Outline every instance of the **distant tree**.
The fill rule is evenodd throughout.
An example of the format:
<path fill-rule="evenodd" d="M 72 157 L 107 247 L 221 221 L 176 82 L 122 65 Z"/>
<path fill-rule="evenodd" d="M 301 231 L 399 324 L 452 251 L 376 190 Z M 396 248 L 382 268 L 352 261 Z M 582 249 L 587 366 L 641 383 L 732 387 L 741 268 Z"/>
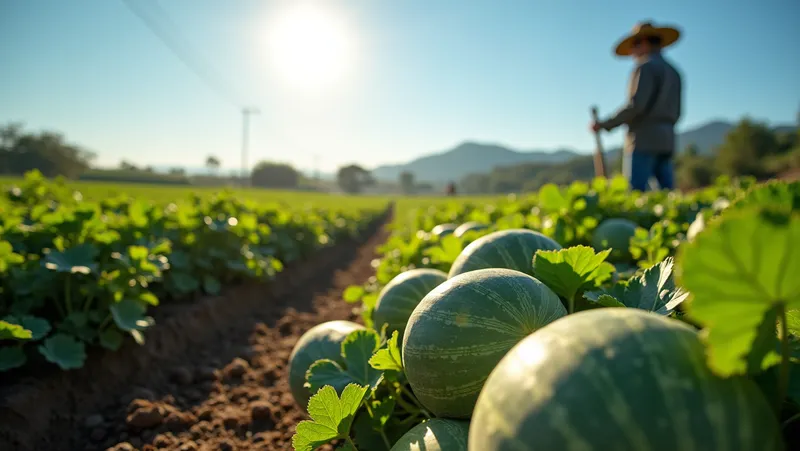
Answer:
<path fill-rule="evenodd" d="M 120 170 L 133 171 L 138 171 L 139 167 L 132 163 L 131 163 L 126 160 L 122 160 L 119 165 Z"/>
<path fill-rule="evenodd" d="M 168 173 L 172 175 L 184 175 L 186 174 L 186 170 L 184 168 L 178 167 L 173 167 L 168 170 Z"/>
<path fill-rule="evenodd" d="M 465 194 L 483 194 L 490 193 L 490 186 L 491 178 L 489 174 L 476 174 L 469 174 L 460 180 L 459 185 Z"/>
<path fill-rule="evenodd" d="M 280 163 L 262 161 L 256 165 L 251 174 L 251 182 L 252 186 L 268 188 L 296 188 L 300 180 L 300 175 L 291 165 Z"/>
<path fill-rule="evenodd" d="M 721 173 L 732 176 L 745 175 L 751 175 L 757 177 L 762 177 L 769 174 L 762 161 L 766 158 L 779 154 L 779 144 L 775 133 L 766 124 L 753 121 L 748 118 L 744 118 L 726 135 L 724 143 L 717 148 L 717 167 Z"/>
<path fill-rule="evenodd" d="M 427 182 L 416 183 L 414 190 L 415 193 L 428 193 L 432 192 L 434 188 L 432 184 Z"/>
<path fill-rule="evenodd" d="M 216 174 L 221 166 L 221 161 L 215 156 L 211 155 L 206 158 L 205 165 L 209 170 L 210 173 Z"/>
<path fill-rule="evenodd" d="M 155 170 L 153 166 L 149 165 L 142 169 L 146 172 L 152 173 L 156 171 Z"/>
<path fill-rule="evenodd" d="M 399 176 L 399 181 L 401 189 L 404 194 L 413 194 L 415 186 L 414 183 L 414 174 L 408 171 L 402 171 Z"/>
<path fill-rule="evenodd" d="M 370 172 L 358 165 L 349 165 L 340 168 L 337 173 L 337 184 L 344 192 L 351 193 L 360 193 L 364 187 L 375 184 L 375 181 L 371 175 Z"/>
<path fill-rule="evenodd" d="M 0 172 L 5 173 L 19 175 L 37 168 L 44 176 L 49 177 L 63 176 L 71 178 L 75 178 L 88 169 L 96 155 L 77 146 L 67 142 L 62 134 L 56 132 L 44 131 L 37 133 L 29 133 L 25 132 L 21 123 L 10 123 L 4 126 L 0 126 Z"/>
<path fill-rule="evenodd" d="M 686 146 L 685 146 L 683 154 L 688 157 L 695 157 L 699 155 L 699 149 L 697 145 L 693 143 L 691 143 Z"/>

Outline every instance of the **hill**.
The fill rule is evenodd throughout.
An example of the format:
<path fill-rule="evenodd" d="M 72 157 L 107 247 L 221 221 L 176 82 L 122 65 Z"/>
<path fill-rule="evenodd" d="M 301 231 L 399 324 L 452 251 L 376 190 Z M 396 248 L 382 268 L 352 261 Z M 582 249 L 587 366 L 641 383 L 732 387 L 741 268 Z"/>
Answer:
<path fill-rule="evenodd" d="M 402 171 L 411 171 L 419 181 L 443 183 L 449 180 L 457 181 L 470 174 L 490 172 L 494 167 L 506 167 L 521 164 L 555 164 L 564 163 L 578 156 L 587 156 L 592 151 L 580 151 L 561 149 L 553 151 L 542 150 L 528 151 L 519 151 L 495 144 L 485 144 L 467 141 L 452 149 L 418 158 L 404 164 L 384 165 L 374 168 L 371 172 L 376 179 L 387 181 L 396 181 Z M 726 135 L 735 125 L 731 122 L 715 120 L 687 130 L 677 135 L 677 150 L 682 151 L 688 144 L 695 144 L 702 155 L 710 155 L 716 146 L 722 144 Z M 615 158 L 619 149 L 609 149 L 607 160 Z M 795 126 L 778 126 L 775 130 L 791 130 Z"/>

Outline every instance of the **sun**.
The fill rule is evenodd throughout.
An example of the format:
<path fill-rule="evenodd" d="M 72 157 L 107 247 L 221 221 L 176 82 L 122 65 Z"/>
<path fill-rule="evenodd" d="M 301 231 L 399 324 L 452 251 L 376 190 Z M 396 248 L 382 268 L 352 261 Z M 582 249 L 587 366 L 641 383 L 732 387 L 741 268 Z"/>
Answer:
<path fill-rule="evenodd" d="M 286 82 L 295 87 L 307 89 L 326 87 L 343 79 L 352 68 L 354 57 L 353 39 L 343 17 L 334 10 L 326 9 L 317 4 L 300 4 L 282 12 L 270 25 L 267 39 L 271 66 Z"/>

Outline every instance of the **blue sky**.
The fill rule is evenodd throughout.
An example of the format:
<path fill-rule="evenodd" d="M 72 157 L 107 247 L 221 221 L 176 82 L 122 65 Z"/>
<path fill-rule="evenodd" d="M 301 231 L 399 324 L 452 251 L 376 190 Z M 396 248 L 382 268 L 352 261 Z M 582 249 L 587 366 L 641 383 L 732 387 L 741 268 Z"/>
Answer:
<path fill-rule="evenodd" d="M 715 118 L 735 120 L 745 114 L 772 122 L 794 122 L 800 103 L 800 58 L 793 57 L 800 42 L 800 3 L 796 0 L 716 0 L 671 2 L 546 0 L 317 0 L 326 17 L 342 25 L 349 40 L 345 75 L 322 87 L 290 85 L 272 56 L 276 21 L 302 0 L 136 0 L 142 10 L 166 12 L 173 34 L 186 41 L 225 88 L 213 90 L 184 65 L 120 0 L 0 0 L 0 122 L 23 121 L 31 129 L 49 128 L 65 133 L 68 139 L 96 152 L 101 165 L 115 165 L 125 158 L 142 164 L 201 166 L 209 153 L 221 157 L 224 169 L 240 167 L 241 105 L 255 105 L 262 112 L 251 120 L 250 163 L 263 159 L 287 161 L 301 168 L 311 168 L 318 154 L 320 169 L 329 171 L 344 163 L 357 162 L 369 167 L 388 162 L 401 162 L 469 140 L 504 144 L 518 149 L 593 148 L 593 138 L 587 130 L 589 105 L 598 104 L 602 116 L 621 104 L 632 62 L 611 55 L 612 46 L 638 19 L 648 18 L 681 26 L 684 38 L 667 54 L 685 75 L 685 113 L 678 128 L 684 129 Z M 621 141 L 621 131 L 603 137 L 608 146 Z M 277 44 L 291 53 L 293 40 Z"/>

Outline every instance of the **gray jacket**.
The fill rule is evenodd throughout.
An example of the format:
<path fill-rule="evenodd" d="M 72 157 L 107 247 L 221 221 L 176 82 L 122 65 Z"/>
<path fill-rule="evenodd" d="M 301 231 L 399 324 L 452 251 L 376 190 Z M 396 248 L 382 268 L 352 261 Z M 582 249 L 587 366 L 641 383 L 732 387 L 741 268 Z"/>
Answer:
<path fill-rule="evenodd" d="M 625 123 L 628 127 L 624 147 L 625 152 L 631 151 L 665 154 L 675 153 L 675 126 L 681 114 L 682 80 L 677 70 L 662 57 L 661 53 L 654 53 L 638 62 L 634 68 L 629 82 L 627 103 L 608 119 L 599 123 L 601 128 L 611 130 Z"/>

